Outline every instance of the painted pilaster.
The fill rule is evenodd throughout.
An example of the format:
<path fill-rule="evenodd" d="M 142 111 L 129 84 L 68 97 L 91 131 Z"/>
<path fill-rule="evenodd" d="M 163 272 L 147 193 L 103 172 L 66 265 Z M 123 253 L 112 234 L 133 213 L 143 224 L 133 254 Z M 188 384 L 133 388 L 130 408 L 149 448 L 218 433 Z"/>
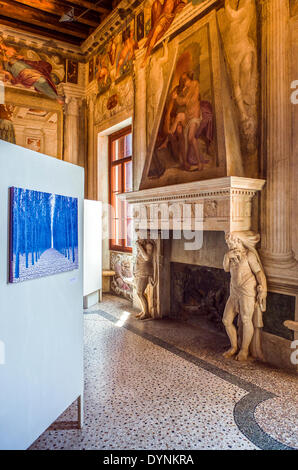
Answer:
<path fill-rule="evenodd" d="M 147 152 L 146 143 L 146 67 L 141 67 L 145 51 L 143 49 L 137 52 L 134 69 L 134 75 L 135 97 L 134 109 L 133 134 L 134 138 L 133 147 L 133 155 L 137 157 L 134 160 L 134 190 L 138 190 L 141 182 L 142 173 L 146 158 L 146 150 Z"/>
<path fill-rule="evenodd" d="M 66 99 L 65 124 L 64 150 L 64 160 L 74 164 L 78 164 L 78 124 L 79 106 L 77 98 L 71 97 Z"/>
<path fill-rule="evenodd" d="M 93 90 L 92 93 L 87 96 L 88 116 L 88 143 L 87 166 L 87 195 L 88 199 L 97 200 L 97 182 L 98 178 L 97 171 L 97 156 L 95 140 L 94 117 L 95 106 L 96 98 L 96 94 Z"/>
<path fill-rule="evenodd" d="M 81 106 L 85 95 L 85 91 L 84 87 L 68 83 L 62 83 L 59 88 L 59 92 L 65 97 L 64 114 L 64 150 L 63 157 L 65 161 L 78 165 L 82 158 L 79 154 L 79 145 L 80 111 Z"/>

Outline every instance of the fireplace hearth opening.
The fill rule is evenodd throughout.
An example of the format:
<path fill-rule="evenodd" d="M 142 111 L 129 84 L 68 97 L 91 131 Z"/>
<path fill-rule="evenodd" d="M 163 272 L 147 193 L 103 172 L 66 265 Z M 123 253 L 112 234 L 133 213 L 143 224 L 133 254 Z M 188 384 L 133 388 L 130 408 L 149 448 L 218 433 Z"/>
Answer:
<path fill-rule="evenodd" d="M 196 320 L 200 318 L 210 323 L 218 330 L 224 332 L 224 327 L 222 323 L 222 318 L 224 310 L 229 294 L 229 290 L 230 274 L 221 269 L 210 267 L 171 262 L 170 264 L 171 286 L 171 317 L 184 320 Z"/>

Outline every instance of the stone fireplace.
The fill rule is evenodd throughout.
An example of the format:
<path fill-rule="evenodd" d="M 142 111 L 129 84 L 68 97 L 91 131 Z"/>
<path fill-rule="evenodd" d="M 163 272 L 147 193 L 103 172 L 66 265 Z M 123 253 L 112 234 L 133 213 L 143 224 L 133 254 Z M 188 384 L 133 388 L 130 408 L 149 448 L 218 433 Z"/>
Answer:
<path fill-rule="evenodd" d="M 223 259 L 215 258 L 216 266 L 192 266 L 187 260 L 189 256 L 187 244 L 184 244 L 185 262 L 182 254 L 181 265 L 171 262 L 174 247 L 180 234 L 188 240 L 189 246 L 193 252 L 201 249 L 202 244 L 192 246 L 191 235 L 196 242 L 203 241 L 203 236 L 208 232 L 229 232 L 253 230 L 257 230 L 258 222 L 258 200 L 257 195 L 262 189 L 265 184 L 264 180 L 239 177 L 226 177 L 215 179 L 137 191 L 118 196 L 133 206 L 134 229 L 136 236 L 150 240 L 154 243 L 156 252 L 156 284 L 150 287 L 152 300 L 150 304 L 151 316 L 155 318 L 161 318 L 165 316 L 177 316 L 180 310 L 207 310 L 215 323 L 219 323 L 227 296 L 229 280 L 229 275 L 223 272 L 222 265 Z M 207 286 L 213 282 L 213 288 Z M 179 283 L 184 286 L 178 288 Z"/>
<path fill-rule="evenodd" d="M 200 318 L 204 318 L 215 326 L 219 330 L 224 331 L 222 320 L 224 310 L 229 294 L 229 285 L 230 279 L 229 274 L 225 273 L 223 269 L 179 263 L 171 262 L 170 273 L 171 271 L 171 292 L 170 315 L 174 318 L 183 318 L 184 320 Z"/>

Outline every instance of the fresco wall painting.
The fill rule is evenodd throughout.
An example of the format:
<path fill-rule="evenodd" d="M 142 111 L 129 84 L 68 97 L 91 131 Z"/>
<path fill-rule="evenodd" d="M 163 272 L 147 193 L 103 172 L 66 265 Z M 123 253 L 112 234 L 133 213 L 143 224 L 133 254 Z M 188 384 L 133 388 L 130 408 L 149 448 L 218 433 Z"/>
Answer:
<path fill-rule="evenodd" d="M 60 105 L 64 102 L 61 96 L 58 95 L 57 85 L 65 79 L 65 60 L 56 54 L 51 56 L 43 52 L 36 52 L 35 50 L 24 47 L 18 47 L 8 44 L 0 37 L 0 78 L 5 84 L 34 90 L 46 96 L 51 99 L 56 100 Z"/>
<path fill-rule="evenodd" d="M 170 64 L 168 58 L 168 49 L 172 43 L 163 42 L 163 52 L 159 52 L 157 63 L 160 69 L 164 57 L 165 67 L 159 80 L 159 85 L 154 81 L 148 80 L 147 95 L 156 96 L 160 103 L 156 103 L 154 114 L 149 104 L 147 111 L 147 123 L 155 123 L 151 134 L 141 188 L 155 187 L 223 176 L 227 173 L 222 138 L 218 139 L 218 125 L 222 126 L 222 112 L 219 101 L 214 92 L 214 77 L 222 74 L 218 53 L 220 47 L 216 25 L 213 15 L 211 20 L 193 27 L 176 38 L 174 47 L 177 51 Z M 164 89 L 162 77 L 167 75 L 169 67 L 172 67 L 171 76 Z M 210 23 L 214 30 L 211 41 L 210 32 Z"/>
<path fill-rule="evenodd" d="M 157 42 L 163 37 L 175 19 L 187 4 L 192 2 L 192 0 L 166 0 L 163 3 L 159 0 L 148 0 L 140 11 L 130 19 L 127 19 L 125 25 L 121 31 L 111 36 L 102 47 L 100 47 L 95 55 L 89 59 L 88 66 L 88 79 L 89 83 L 96 79 L 98 86 L 98 97 L 109 92 L 109 101 L 105 100 L 108 105 L 108 110 L 115 108 L 120 100 L 125 100 L 125 96 L 120 98 L 118 90 L 118 85 L 122 80 L 132 76 L 136 51 L 143 49 L 145 52 L 142 67 L 145 67 Z M 200 4 L 203 0 L 193 1 L 194 4 Z"/>
<path fill-rule="evenodd" d="M 42 47 L 37 49 L 12 43 L 0 36 L 0 79 L 4 84 L 4 94 L 5 104 L 0 104 L 0 139 L 14 143 L 57 158 L 62 158 L 63 146 L 63 116 L 65 101 L 64 90 L 58 86 L 66 82 L 78 85 L 79 77 L 79 61 L 64 58 L 56 52 L 51 53 Z M 35 112 L 30 113 L 30 109 Z"/>
<path fill-rule="evenodd" d="M 28 139 L 41 139 L 40 152 L 58 158 L 62 158 L 63 148 L 63 108 L 59 103 L 31 90 L 24 92 L 22 88 L 16 88 L 6 87 L 5 92 L 5 105 L 0 105 L 0 138 L 27 148 L 32 148 Z"/>
<path fill-rule="evenodd" d="M 77 61 L 68 59 L 67 62 L 67 82 L 69 83 L 78 84 L 78 68 L 79 64 Z"/>

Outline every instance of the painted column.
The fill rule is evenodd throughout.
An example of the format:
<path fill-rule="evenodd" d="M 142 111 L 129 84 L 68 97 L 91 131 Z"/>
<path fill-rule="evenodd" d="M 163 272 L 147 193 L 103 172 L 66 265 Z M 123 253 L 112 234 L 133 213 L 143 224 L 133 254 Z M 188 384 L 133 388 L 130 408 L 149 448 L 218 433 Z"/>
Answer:
<path fill-rule="evenodd" d="M 278 274 L 282 277 L 288 277 L 288 269 L 294 267 L 296 263 L 292 250 L 291 239 L 290 184 L 291 127 L 290 106 L 289 47 L 289 2 L 284 0 L 264 0 L 262 4 L 262 21 L 262 101 L 263 113 L 262 120 L 263 124 L 262 137 L 263 172 L 267 182 L 262 207 L 262 254 L 265 266 L 269 275 L 277 269 L 280 272 L 284 270 L 284 274 Z"/>
<path fill-rule="evenodd" d="M 79 144 L 78 139 L 78 124 L 79 106 L 77 98 L 71 97 L 66 99 L 65 122 L 64 154 L 64 160 L 74 164 L 78 164 L 79 157 L 78 154 L 78 148 Z"/>
<path fill-rule="evenodd" d="M 63 140 L 64 144 L 63 155 L 63 159 L 68 162 L 78 165 L 80 160 L 79 150 L 80 144 L 79 140 L 80 116 L 80 112 L 83 99 L 84 99 L 85 91 L 84 87 L 78 85 L 67 83 L 61 83 L 58 87 L 58 93 L 65 97 L 64 114 L 64 133 Z"/>
<path fill-rule="evenodd" d="M 88 115 L 88 144 L 87 167 L 87 195 L 88 199 L 97 200 L 97 190 L 96 186 L 97 182 L 97 160 L 95 148 L 94 118 L 95 105 L 96 99 L 96 94 L 93 93 L 87 97 Z"/>
<path fill-rule="evenodd" d="M 146 67 L 141 66 L 145 52 L 143 48 L 142 50 L 138 51 L 134 67 L 135 102 L 134 109 L 134 118 L 133 127 L 134 145 L 133 154 L 137 156 L 134 160 L 134 190 L 138 190 L 140 185 L 143 170 L 146 158 L 146 84 Z"/>

